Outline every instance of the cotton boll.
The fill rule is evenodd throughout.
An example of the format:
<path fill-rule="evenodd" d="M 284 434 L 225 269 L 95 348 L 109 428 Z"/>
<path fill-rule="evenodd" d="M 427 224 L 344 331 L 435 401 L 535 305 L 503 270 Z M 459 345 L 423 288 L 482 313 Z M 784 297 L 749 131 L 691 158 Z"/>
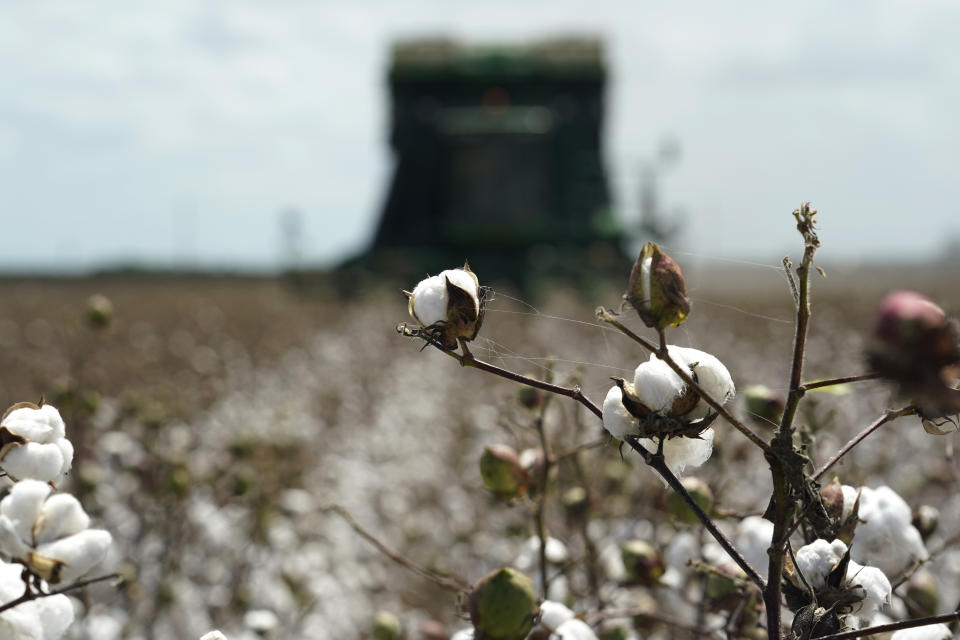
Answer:
<path fill-rule="evenodd" d="M 424 326 L 429 326 L 438 322 L 447 320 L 448 295 L 447 282 L 469 293 L 475 304 L 475 313 L 479 310 L 478 287 L 478 282 L 475 275 L 462 269 L 443 270 L 439 275 L 427 278 L 418 283 L 412 293 L 412 309 L 416 319 Z"/>
<path fill-rule="evenodd" d="M 847 546 L 840 540 L 835 540 L 831 542 L 822 539 L 818 539 L 811 543 L 800 548 L 795 555 L 797 568 L 811 587 L 817 590 L 825 585 L 827 577 L 840 561 L 847 551 Z"/>
<path fill-rule="evenodd" d="M 69 471 L 73 460 L 73 447 L 65 437 L 65 425 L 57 409 L 49 405 L 38 407 L 31 405 L 21 407 L 10 412 L 0 425 L 11 436 L 15 436 L 0 452 L 0 467 L 16 480 L 30 478 L 59 484 Z"/>
<path fill-rule="evenodd" d="M 45 640 L 42 626 L 38 618 L 32 611 L 17 606 L 0 614 L 0 638 L 8 638 L 18 640 Z"/>
<path fill-rule="evenodd" d="M 859 618 L 869 621 L 880 608 L 889 602 L 892 592 L 892 587 L 888 579 L 879 568 L 861 565 L 851 560 L 848 564 L 845 580 L 846 586 L 856 586 L 864 590 L 864 599 L 856 613 Z"/>
<path fill-rule="evenodd" d="M 597 636 L 589 626 L 583 621 L 575 618 L 565 622 L 550 636 L 550 640 L 597 640 Z"/>
<path fill-rule="evenodd" d="M 12 478 L 30 478 L 47 481 L 53 481 L 59 477 L 64 464 L 63 451 L 55 444 L 43 444 L 35 442 L 28 442 L 10 450 L 3 459 L 2 467 Z"/>
<path fill-rule="evenodd" d="M 685 389 L 686 385 L 667 363 L 652 355 L 650 360 L 639 365 L 635 371 L 634 381 L 635 392 L 640 402 L 651 411 L 658 413 L 667 413 L 675 401 Z"/>
<path fill-rule="evenodd" d="M 0 501 L 0 519 L 7 518 L 12 524 L 14 530 L 22 540 L 27 541 L 32 540 L 32 532 L 34 523 L 39 516 L 44 501 L 51 492 L 51 487 L 46 483 L 36 480 L 29 479 L 20 481 L 14 485 L 9 494 Z"/>
<path fill-rule="evenodd" d="M 37 617 L 42 628 L 44 640 L 56 640 L 62 637 L 69 627 L 73 624 L 75 617 L 74 608 L 70 600 L 66 595 L 59 594 L 35 600 L 31 604 L 35 609 Z"/>
<path fill-rule="evenodd" d="M 669 346 L 668 351 L 672 358 L 679 363 L 690 368 L 698 383 L 705 392 L 722 405 L 735 396 L 735 386 L 728 370 L 715 356 L 697 349 L 673 346 Z M 691 420 L 702 419 L 714 411 L 705 400 L 701 399 L 687 417 Z"/>
<path fill-rule="evenodd" d="M 897 575 L 910 566 L 914 561 L 927 559 L 928 555 L 919 532 L 911 523 L 912 514 L 909 505 L 889 487 L 881 487 L 874 489 L 863 487 L 861 494 L 859 512 L 859 523 L 856 529 L 851 548 L 851 557 L 859 562 L 876 566 L 889 575 Z"/>
<path fill-rule="evenodd" d="M 949 640 L 953 637 L 949 627 L 943 624 L 934 624 L 925 626 L 899 630 L 893 633 L 889 640 Z"/>
<path fill-rule="evenodd" d="M 450 640 L 474 640 L 474 630 L 472 627 L 461 629 L 454 633 Z"/>
<path fill-rule="evenodd" d="M 622 393 L 619 387 L 613 386 L 608 392 L 603 404 L 602 411 L 603 427 L 615 438 L 622 441 L 626 435 L 636 435 L 639 431 L 638 420 L 627 411 L 622 402 Z"/>
<path fill-rule="evenodd" d="M 84 511 L 78 500 L 70 494 L 57 494 L 48 498 L 44 504 L 37 518 L 33 528 L 34 537 L 37 544 L 45 543 L 80 532 L 89 526 L 90 518 Z"/>
<path fill-rule="evenodd" d="M 686 467 L 698 467 L 708 460 L 712 453 L 713 441 L 715 433 L 711 427 L 700 433 L 698 437 L 684 437 L 668 438 L 664 443 L 663 450 L 664 460 L 668 468 L 676 475 L 681 475 Z M 639 444 L 652 453 L 657 452 L 658 444 L 654 439 L 639 439 Z"/>
<path fill-rule="evenodd" d="M 540 609 L 540 624 L 547 629 L 554 632 L 560 625 L 569 620 L 574 618 L 574 612 L 561 603 L 548 600 L 542 603 Z"/>
<path fill-rule="evenodd" d="M 474 300 L 475 306 L 475 311 L 479 311 L 478 288 L 479 290 L 477 275 L 463 269 L 452 269 L 441 272 L 440 277 L 448 281 L 455 286 L 469 293 Z"/>
<path fill-rule="evenodd" d="M 522 571 L 526 572 L 539 564 L 540 539 L 536 536 L 531 536 L 525 543 L 521 551 L 513 562 L 513 566 Z M 562 541 L 552 537 L 548 537 L 546 541 L 545 554 L 547 562 L 553 564 L 561 564 L 567 561 L 569 555 L 566 547 Z"/>
<path fill-rule="evenodd" d="M 11 411 L 0 424 L 12 433 L 33 441 L 45 442 L 65 437 L 65 424 L 58 410 L 49 404 L 41 407 L 25 406 Z"/>
<path fill-rule="evenodd" d="M 212 630 L 200 637 L 200 640 L 228 640 L 226 636 L 222 632 L 218 630 Z"/>
<path fill-rule="evenodd" d="M 840 521 L 845 523 L 852 513 L 855 502 L 856 504 L 858 491 L 856 488 L 849 485 L 842 485 L 841 489 L 843 494 L 843 505 Z"/>
<path fill-rule="evenodd" d="M 28 562 L 32 569 L 52 584 L 73 582 L 103 560 L 112 541 L 112 535 L 104 530 L 88 529 L 71 536 L 38 546 L 35 552 L 28 555 Z"/>
<path fill-rule="evenodd" d="M 774 526 L 772 522 L 759 516 L 749 516 L 741 521 L 737 526 L 735 534 L 735 544 L 749 563 L 763 576 L 767 577 L 769 557 L 767 551 L 771 544 Z"/>
<path fill-rule="evenodd" d="M 423 280 L 417 284 L 412 293 L 412 309 L 416 318 L 421 324 L 428 326 L 446 319 L 447 294 L 445 280 L 439 276 L 433 276 Z"/>

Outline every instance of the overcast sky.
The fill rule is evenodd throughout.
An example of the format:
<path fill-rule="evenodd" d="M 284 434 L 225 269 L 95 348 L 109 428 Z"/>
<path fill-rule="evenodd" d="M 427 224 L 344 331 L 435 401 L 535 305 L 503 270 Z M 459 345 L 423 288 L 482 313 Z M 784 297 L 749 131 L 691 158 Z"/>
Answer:
<path fill-rule="evenodd" d="M 324 1 L 166 0 L 162 3 L 5 0 L 0 3 L 0 219 L 5 240 L 0 269 L 81 269 L 122 260 L 167 265 L 185 262 L 272 269 L 281 263 L 279 212 L 287 206 L 302 210 L 305 258 L 329 264 L 362 248 L 371 238 L 392 166 L 387 150 L 385 74 L 391 40 L 408 35 L 449 35 L 475 41 L 509 41 L 576 31 L 605 37 L 610 68 L 606 157 L 619 211 L 634 214 L 639 167 L 667 133 L 681 141 L 682 158 L 663 180 L 665 202 L 687 212 L 683 248 L 707 256 L 767 259 L 796 244 L 788 213 L 804 199 L 821 209 L 825 259 L 936 255 L 960 230 L 960 7 L 956 2 L 766 2 L 583 2 Z"/>

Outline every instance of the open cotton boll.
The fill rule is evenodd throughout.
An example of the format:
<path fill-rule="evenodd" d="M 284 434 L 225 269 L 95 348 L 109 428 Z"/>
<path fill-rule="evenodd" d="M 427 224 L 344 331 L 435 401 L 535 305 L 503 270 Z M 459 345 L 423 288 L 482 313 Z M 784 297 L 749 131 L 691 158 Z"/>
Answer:
<path fill-rule="evenodd" d="M 470 628 L 465 628 L 461 629 L 456 632 L 451 636 L 450 640 L 474 640 L 475 631 L 472 627 Z"/>
<path fill-rule="evenodd" d="M 0 638 L 12 638 L 30 640 L 59 640 L 74 621 L 74 607 L 67 596 L 59 594 L 24 603 L 0 614 Z M 0 561 L 0 604 L 4 604 L 22 596 L 24 589 L 24 584 L 21 576 L 23 567 L 18 564 L 10 564 Z"/>
<path fill-rule="evenodd" d="M 663 450 L 664 460 L 668 468 L 676 475 L 680 476 L 687 467 L 699 467 L 708 460 L 712 453 L 713 441 L 715 433 L 711 427 L 700 433 L 698 437 L 679 437 L 667 439 L 664 443 Z M 639 444 L 652 453 L 657 452 L 658 444 L 654 439 L 644 439 L 637 440 Z"/>
<path fill-rule="evenodd" d="M 854 612 L 857 618 L 868 622 L 891 598 L 892 587 L 887 577 L 880 569 L 870 566 L 863 566 L 851 560 L 848 564 L 841 588 L 850 591 L 860 598 L 858 607 Z M 811 588 L 817 591 L 825 586 L 829 574 L 836 568 L 847 553 L 847 545 L 840 540 L 829 541 L 818 539 L 798 550 L 795 555 L 797 568 Z"/>
<path fill-rule="evenodd" d="M 35 552 L 28 555 L 28 563 L 36 573 L 52 584 L 73 582 L 102 561 L 112 541 L 112 535 L 105 530 L 87 529 L 78 533 L 38 546 Z"/>
<path fill-rule="evenodd" d="M 48 442 L 65 437 L 65 424 L 58 410 L 51 405 L 37 406 L 33 405 L 20 407 L 9 412 L 0 423 L 0 426 L 4 427 L 11 433 L 18 435 L 31 441 Z"/>
<path fill-rule="evenodd" d="M 774 524 L 760 516 L 748 516 L 738 523 L 735 533 L 735 544 L 745 558 L 762 576 L 766 577 L 768 572 L 768 562 L 769 556 L 767 552 L 772 540 Z"/>
<path fill-rule="evenodd" d="M 412 309 L 416 319 L 424 326 L 429 326 L 437 322 L 447 320 L 448 295 L 447 282 L 469 293 L 475 304 L 474 314 L 479 310 L 478 283 L 475 275 L 462 269 L 451 269 L 442 272 L 436 276 L 429 277 L 417 284 L 412 293 Z"/>
<path fill-rule="evenodd" d="M 421 324 L 428 326 L 440 321 L 446 320 L 447 297 L 446 284 L 444 278 L 438 275 L 427 278 L 418 283 L 412 292 L 413 312 L 416 318 Z"/>
<path fill-rule="evenodd" d="M 670 345 L 667 350 L 674 360 L 690 368 L 698 383 L 704 391 L 723 405 L 735 396 L 735 387 L 731 376 L 727 368 L 714 356 L 703 351 L 691 348 L 674 346 Z M 691 420 L 702 419 L 714 411 L 707 402 L 701 398 L 692 411 L 686 415 Z"/>
<path fill-rule="evenodd" d="M 22 480 L 14 485 L 9 494 L 0 501 L 0 549 L 10 556 L 22 561 L 35 573 L 51 583 L 71 582 L 88 571 L 103 559 L 112 540 L 111 535 L 105 530 L 87 529 L 89 518 L 75 498 L 65 494 L 58 494 L 48 498 L 51 489 L 48 484 L 35 480 Z"/>
<path fill-rule="evenodd" d="M 622 402 L 622 393 L 619 387 L 613 386 L 608 392 L 602 407 L 602 419 L 604 428 L 616 439 L 622 440 L 629 435 L 635 435 L 639 433 L 639 421 L 629 413 Z"/>
<path fill-rule="evenodd" d="M 521 571 L 527 571 L 536 566 L 539 561 L 540 539 L 536 536 L 531 536 L 525 543 L 522 549 L 513 562 L 513 566 Z M 562 541 L 552 537 L 546 537 L 545 553 L 546 559 L 550 564 L 561 564 L 567 561 L 569 557 L 568 550 Z"/>
<path fill-rule="evenodd" d="M 818 539 L 813 542 L 800 548 L 796 553 L 796 566 L 807 582 L 814 589 L 822 588 L 826 583 L 826 578 L 841 560 L 847 551 L 847 545 L 840 540 L 835 540 L 831 542 L 822 539 Z"/>
<path fill-rule="evenodd" d="M 550 631 L 555 631 L 565 622 L 575 617 L 574 612 L 561 603 L 553 601 L 547 600 L 541 604 L 540 611 L 540 624 Z"/>
<path fill-rule="evenodd" d="M 650 360 L 641 364 L 636 368 L 634 378 L 634 385 L 636 396 L 642 404 L 653 412 L 665 414 L 670 410 L 674 402 L 681 394 L 686 386 L 682 379 L 673 371 L 667 363 L 652 355 Z"/>
<path fill-rule="evenodd" d="M 35 479 L 56 484 L 62 482 L 71 467 L 74 453 L 72 444 L 65 438 L 65 424 L 56 408 L 50 405 L 37 406 L 25 402 L 24 405 L 9 412 L 0 424 L 0 440 L 6 443 L 0 450 L 0 467 L 14 479 Z"/>
<path fill-rule="evenodd" d="M 885 574 L 879 568 L 868 566 L 863 566 L 851 560 L 848 565 L 845 580 L 847 585 L 861 587 L 864 592 L 864 598 L 860 604 L 860 609 L 856 611 L 857 616 L 869 621 L 878 610 L 890 601 L 892 586 Z"/>
<path fill-rule="evenodd" d="M 951 640 L 953 636 L 949 628 L 944 624 L 926 625 L 925 626 L 899 630 L 893 633 L 889 640 Z"/>
<path fill-rule="evenodd" d="M 876 489 L 862 488 L 858 516 L 860 521 L 857 526 L 851 548 L 851 557 L 859 562 L 872 565 L 891 575 L 897 575 L 918 560 L 924 560 L 929 556 L 919 532 L 911 523 L 912 513 L 908 504 L 889 487 L 883 486 Z"/>
<path fill-rule="evenodd" d="M 597 640 L 597 636 L 589 626 L 583 621 L 575 618 L 567 621 L 560 625 L 558 629 L 550 636 L 550 640 Z"/>
<path fill-rule="evenodd" d="M 37 544 L 42 544 L 83 531 L 89 526 L 90 519 L 77 499 L 69 494 L 56 494 L 46 500 L 41 511 L 36 520 L 33 529 L 34 538 Z"/>

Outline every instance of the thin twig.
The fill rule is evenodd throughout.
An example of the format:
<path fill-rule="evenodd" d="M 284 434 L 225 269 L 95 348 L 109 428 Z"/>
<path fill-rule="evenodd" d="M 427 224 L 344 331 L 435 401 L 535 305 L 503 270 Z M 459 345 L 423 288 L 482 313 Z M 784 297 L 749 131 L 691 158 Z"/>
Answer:
<path fill-rule="evenodd" d="M 444 353 L 459 361 L 461 366 L 476 368 L 509 380 L 544 390 L 559 395 L 571 398 L 581 403 L 598 417 L 602 418 L 602 410 L 588 398 L 584 394 L 579 386 L 569 387 L 564 387 L 541 381 L 531 377 L 516 373 L 477 359 L 467 347 L 465 342 L 461 341 L 461 346 L 464 354 L 459 354 L 454 351 L 439 349 Z"/>
<path fill-rule="evenodd" d="M 634 439 L 623 440 L 642 456 L 645 462 L 657 472 L 683 500 L 694 513 L 710 534 L 746 574 L 750 580 L 762 590 L 766 587 L 767 583 L 763 578 L 724 534 L 719 529 L 709 516 L 683 486 L 679 480 L 667 466 L 662 453 L 654 454 L 647 450 Z"/>
<path fill-rule="evenodd" d="M 605 309 L 601 307 L 597 311 L 597 318 L 613 326 L 645 348 L 656 355 L 671 367 L 685 383 L 695 390 L 704 401 L 715 411 L 724 417 L 729 423 L 746 436 L 756 445 L 765 451 L 769 451 L 769 445 L 748 427 L 732 415 L 728 409 L 709 394 L 691 377 L 689 370 L 680 365 L 669 355 L 669 351 L 664 347 L 662 350 L 646 339 L 638 335 L 619 321 Z M 661 333 L 661 343 L 665 343 L 665 339 Z"/>
<path fill-rule="evenodd" d="M 849 383 L 874 380 L 879 378 L 881 374 L 875 373 L 869 373 L 857 375 L 812 381 L 802 384 L 799 388 L 805 392 L 814 389 L 845 384 Z"/>
<path fill-rule="evenodd" d="M 611 442 L 611 438 L 607 436 L 600 439 L 580 444 L 553 455 L 552 459 L 555 463 L 570 457 L 575 456 L 580 453 L 589 450 L 601 447 Z"/>
<path fill-rule="evenodd" d="M 898 409 L 886 410 L 883 415 L 865 428 L 844 445 L 839 451 L 818 469 L 812 476 L 814 480 L 819 479 L 822 475 L 847 454 L 858 444 L 868 436 L 885 424 L 898 418 L 916 413 L 916 407 L 911 405 Z"/>
<path fill-rule="evenodd" d="M 545 419 L 546 409 L 549 403 L 545 401 L 541 408 L 540 414 L 536 421 L 536 429 L 539 435 L 543 459 L 540 481 L 540 491 L 536 504 L 535 522 L 539 541 L 539 556 L 541 591 L 543 599 L 547 598 L 549 582 L 547 574 L 548 567 L 546 553 L 547 537 L 545 520 L 546 502 L 548 490 L 548 481 L 550 470 L 552 464 L 548 444 L 545 426 Z"/>
<path fill-rule="evenodd" d="M 680 619 L 643 608 L 635 608 L 631 609 L 615 609 L 605 610 L 589 613 L 584 616 L 592 627 L 604 621 L 617 618 L 637 618 L 646 619 L 664 624 L 671 628 L 680 629 L 694 633 L 703 634 L 714 634 L 717 630 L 702 627 L 688 623 Z"/>
<path fill-rule="evenodd" d="M 458 593 L 467 592 L 471 587 L 463 581 L 457 578 L 440 574 L 417 564 L 400 553 L 388 547 L 356 521 L 350 513 L 342 506 L 335 504 L 324 507 L 321 511 L 331 511 L 343 518 L 352 529 L 378 549 L 381 553 L 398 564 L 448 590 Z"/>
<path fill-rule="evenodd" d="M 57 589 L 45 592 L 39 591 L 34 591 L 28 583 L 25 583 L 25 592 L 15 600 L 0 605 L 0 614 L 19 605 L 27 602 L 42 598 L 66 593 L 80 589 L 90 585 L 119 578 L 119 574 L 114 573 L 77 582 L 71 584 Z"/>

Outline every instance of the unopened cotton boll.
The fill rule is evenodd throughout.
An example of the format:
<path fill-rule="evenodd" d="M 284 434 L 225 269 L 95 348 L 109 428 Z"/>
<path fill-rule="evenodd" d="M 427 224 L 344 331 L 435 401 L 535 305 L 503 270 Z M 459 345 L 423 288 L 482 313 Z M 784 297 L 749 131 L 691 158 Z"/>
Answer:
<path fill-rule="evenodd" d="M 50 405 L 37 406 L 31 403 L 19 403 L 8 409 L 0 424 L 0 468 L 14 479 L 35 479 L 56 484 L 62 482 L 72 465 L 74 452 L 72 444 L 65 436 L 65 424 L 57 409 Z"/>

